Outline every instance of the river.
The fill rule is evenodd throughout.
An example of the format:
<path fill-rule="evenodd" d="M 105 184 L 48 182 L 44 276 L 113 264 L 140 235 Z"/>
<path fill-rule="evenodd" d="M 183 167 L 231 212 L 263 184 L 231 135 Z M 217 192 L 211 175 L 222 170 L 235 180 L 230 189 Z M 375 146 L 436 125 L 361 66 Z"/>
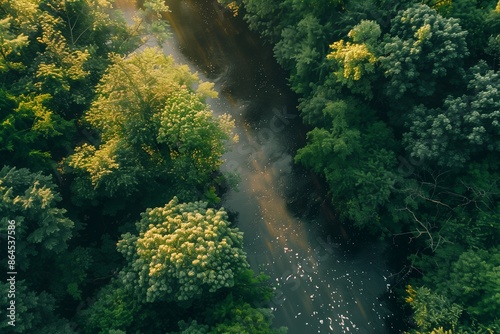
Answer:
<path fill-rule="evenodd" d="M 222 198 L 222 206 L 238 214 L 237 225 L 244 233 L 244 247 L 254 271 L 261 271 L 270 276 L 277 293 L 271 304 L 275 317 L 273 325 L 288 327 L 288 334 L 331 333 L 389 333 L 392 314 L 380 297 L 390 289 L 387 277 L 391 275 L 385 264 L 382 246 L 371 241 L 353 245 L 349 232 L 335 222 L 335 216 L 326 204 L 327 198 L 319 191 L 314 178 L 293 163 L 294 151 L 304 143 L 304 132 L 296 109 L 297 99 L 286 85 L 286 75 L 273 60 L 271 47 L 260 40 L 257 35 L 249 31 L 242 19 L 234 17 L 212 0 L 167 1 L 171 11 L 168 16 L 173 35 L 164 47 L 165 52 L 172 55 L 178 62 L 187 64 L 204 79 L 215 82 L 219 97 L 208 101 L 216 114 L 227 113 L 234 117 L 239 140 L 224 157 L 223 173 L 238 173 L 237 189 L 230 190 Z"/>

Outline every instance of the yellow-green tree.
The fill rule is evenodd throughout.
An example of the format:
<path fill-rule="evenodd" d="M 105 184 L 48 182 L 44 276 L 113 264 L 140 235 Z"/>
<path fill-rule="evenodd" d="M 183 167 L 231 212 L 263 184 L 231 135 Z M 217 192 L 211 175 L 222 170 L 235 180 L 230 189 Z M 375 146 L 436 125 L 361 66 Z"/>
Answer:
<path fill-rule="evenodd" d="M 225 115 L 216 118 L 204 101 L 207 96 L 216 96 L 209 83 L 200 82 L 195 74 L 191 73 L 187 66 L 176 65 L 171 57 L 165 56 L 159 49 L 149 48 L 125 58 L 116 56 L 97 88 L 98 96 L 84 118 L 100 138 L 99 142 L 80 145 L 66 162 L 76 176 L 75 193 L 82 197 L 93 198 L 98 192 L 105 196 L 122 195 L 126 197 L 135 193 L 142 187 L 146 193 L 162 186 L 162 192 L 169 196 L 178 195 L 182 198 L 193 198 L 203 185 L 210 183 L 212 173 L 216 172 L 222 162 L 220 158 L 225 150 L 225 141 L 231 139 L 233 122 Z M 165 185 L 171 190 L 166 192 Z"/>
<path fill-rule="evenodd" d="M 59 160 L 62 155 L 68 152 L 76 132 L 75 121 L 89 105 L 94 94 L 94 87 L 109 63 L 108 54 L 112 52 L 123 53 L 135 48 L 138 41 L 134 33 L 128 29 L 123 18 L 119 18 L 116 11 L 110 11 L 111 2 L 107 0 L 75 0 L 71 1 L 55 0 L 18 0 L 14 1 L 0 0 L 0 80 L 2 84 L 0 91 L 0 154 L 5 155 L 4 163 L 46 172 L 53 170 L 54 160 Z"/>
<path fill-rule="evenodd" d="M 457 18 L 444 18 L 433 9 L 425 5 L 415 5 L 399 13 L 392 21 L 390 34 L 383 44 L 383 54 L 379 58 L 384 74 L 388 78 L 387 87 L 387 94 L 395 98 L 402 98 L 405 94 L 429 97 L 435 93 L 440 79 L 450 75 L 450 73 L 460 68 L 463 60 L 468 53 L 466 38 L 467 32 L 462 29 Z"/>
<path fill-rule="evenodd" d="M 59 193 L 55 190 L 55 186 L 50 176 L 46 176 L 39 173 L 32 173 L 26 169 L 18 169 L 5 166 L 0 170 L 0 195 L 2 199 L 0 203 L 0 233 L 7 235 L 8 221 L 14 221 L 16 245 L 16 255 L 17 269 L 22 271 L 28 269 L 33 261 L 35 256 L 42 256 L 46 258 L 59 254 L 67 248 L 67 242 L 71 238 L 74 222 L 67 218 L 65 209 L 60 208 L 58 204 L 62 199 Z"/>
<path fill-rule="evenodd" d="M 127 259 L 128 264 L 120 275 L 125 285 L 133 288 L 137 297 L 146 302 L 175 300 L 180 301 L 190 300 L 208 293 L 213 293 L 222 288 L 234 287 L 237 276 L 248 269 L 246 254 L 241 250 L 243 234 L 235 228 L 230 228 L 226 211 L 207 208 L 207 203 L 202 202 L 180 203 L 175 197 L 168 204 L 161 208 L 148 209 L 142 216 L 141 221 L 137 223 L 139 235 L 124 234 L 118 244 L 118 249 Z"/>
<path fill-rule="evenodd" d="M 331 52 L 327 56 L 333 63 L 334 72 L 337 82 L 345 86 L 354 92 L 359 93 L 368 98 L 372 98 L 371 83 L 376 68 L 377 56 L 377 50 L 378 40 L 381 34 L 380 26 L 374 21 L 363 20 L 360 24 L 357 25 L 347 34 L 351 41 L 340 40 L 330 45 Z"/>

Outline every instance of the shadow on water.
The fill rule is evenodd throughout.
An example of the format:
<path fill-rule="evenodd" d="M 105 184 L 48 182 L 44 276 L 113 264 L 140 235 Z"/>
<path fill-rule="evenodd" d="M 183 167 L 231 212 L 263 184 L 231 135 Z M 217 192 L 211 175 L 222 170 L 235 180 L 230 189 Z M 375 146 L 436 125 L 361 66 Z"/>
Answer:
<path fill-rule="evenodd" d="M 174 36 L 163 49 L 181 63 L 186 63 L 204 79 L 213 81 L 220 97 L 208 101 L 216 114 L 228 113 L 235 119 L 236 129 L 240 139 L 224 157 L 223 172 L 237 173 L 241 176 L 237 189 L 224 194 L 223 204 L 227 209 L 238 212 L 238 226 L 245 234 L 245 250 L 252 268 L 269 275 L 276 289 L 276 295 L 271 304 L 275 316 L 274 325 L 287 326 L 290 334 L 327 333 L 387 333 L 392 331 L 386 325 L 392 315 L 380 296 L 389 290 L 387 278 L 390 274 L 384 262 L 382 245 L 371 242 L 353 245 L 350 232 L 336 222 L 336 218 L 329 205 L 321 181 L 295 165 L 293 159 L 296 149 L 304 145 L 304 132 L 296 109 L 297 99 L 286 85 L 286 76 L 273 59 L 272 49 L 262 43 L 254 33 L 249 32 L 244 22 L 211 0 L 185 0 L 181 1 L 167 1 L 171 11 L 167 16 Z"/>

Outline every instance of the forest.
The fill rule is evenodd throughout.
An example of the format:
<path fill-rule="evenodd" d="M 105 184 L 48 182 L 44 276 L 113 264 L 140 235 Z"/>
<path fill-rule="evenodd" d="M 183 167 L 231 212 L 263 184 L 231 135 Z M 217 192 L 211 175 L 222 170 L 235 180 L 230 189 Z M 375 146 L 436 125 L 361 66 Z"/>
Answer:
<path fill-rule="evenodd" d="M 150 44 L 160 45 L 171 33 L 164 18 L 169 1 L 145 0 L 131 23 L 107 0 L 0 0 L 0 212 L 1 266 L 3 273 L 16 272 L 14 286 L 5 273 L 0 280 L 2 308 L 15 304 L 14 318 L 4 317 L 0 323 L 1 333 L 69 334 L 74 333 L 198 333 L 287 333 L 287 328 L 273 328 L 269 302 L 274 296 L 268 276 L 251 270 L 243 246 L 244 236 L 235 225 L 233 214 L 220 206 L 220 198 L 233 182 L 219 170 L 230 143 L 238 140 L 231 115 L 215 115 L 205 100 L 218 96 L 213 83 L 202 81 L 197 74 Z M 322 0 L 218 0 L 272 46 L 277 63 L 286 71 L 291 89 L 299 96 L 298 108 L 307 131 L 307 144 L 296 152 L 295 163 L 317 174 L 328 188 L 328 199 L 339 221 L 386 243 L 393 253 L 395 308 L 405 320 L 405 334 L 500 333 L 500 172 L 498 168 L 500 144 L 500 2 L 493 0 Z"/>
<path fill-rule="evenodd" d="M 273 295 L 266 276 L 251 271 L 242 247 L 243 237 L 219 203 L 219 195 L 230 183 L 218 170 L 228 143 L 237 139 L 233 132 L 233 121 L 229 115 L 215 116 L 205 102 L 206 98 L 216 96 L 212 83 L 204 82 L 185 65 L 177 64 L 157 47 L 145 47 L 153 40 L 159 45 L 170 34 L 162 17 L 169 8 L 161 1 L 146 1 L 131 23 L 106 0 L 1 0 L 0 5 L 0 196 L 0 209 L 2 248 L 1 266 L 4 273 L 16 272 L 0 281 L 2 309 L 10 312 L 0 322 L 1 333 L 93 333 L 284 333 L 287 329 L 271 327 L 272 314 L 266 303 Z"/>
<path fill-rule="evenodd" d="M 289 85 L 300 96 L 299 107 L 304 124 L 308 125 L 307 144 L 296 152 L 295 161 L 320 175 L 328 186 L 330 199 L 339 220 L 385 241 L 400 258 L 392 261 L 405 263 L 395 269 L 399 274 L 395 281 L 395 292 L 407 318 L 407 333 L 500 333 L 500 258 L 498 246 L 500 239 L 499 187 L 500 115 L 500 2 L 488 0 L 409 1 L 377 0 L 279 1 L 242 0 L 233 2 L 222 1 L 272 45 L 276 60 L 289 74 Z"/>

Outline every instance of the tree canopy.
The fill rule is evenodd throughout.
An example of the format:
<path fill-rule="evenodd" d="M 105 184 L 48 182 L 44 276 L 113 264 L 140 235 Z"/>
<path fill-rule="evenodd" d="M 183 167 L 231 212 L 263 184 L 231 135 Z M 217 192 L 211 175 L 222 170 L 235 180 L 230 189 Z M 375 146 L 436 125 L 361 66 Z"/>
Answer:
<path fill-rule="evenodd" d="M 241 248 L 243 236 L 236 228 L 230 228 L 226 212 L 222 209 L 216 210 L 207 208 L 207 203 L 200 202 L 186 203 L 179 203 L 177 198 L 173 198 L 165 207 L 146 210 L 137 226 L 140 235 L 124 234 L 117 247 L 131 265 L 121 274 L 125 285 L 135 286 L 138 294 L 148 302 L 164 299 L 189 300 L 209 293 L 213 293 L 224 287 L 233 287 L 237 276 L 248 267 L 245 254 Z"/>
<path fill-rule="evenodd" d="M 206 101 L 217 96 L 212 83 L 203 82 L 185 65 L 178 65 L 158 48 L 146 47 L 147 34 L 160 44 L 169 34 L 164 16 L 169 9 L 163 0 L 145 0 L 129 25 L 110 0 L 0 0 L 0 198 L 0 237 L 6 239 L 9 224 L 16 227 L 16 269 L 23 278 L 16 281 L 17 327 L 0 324 L 1 331 L 16 333 L 282 333 L 287 330 L 272 328 L 271 310 L 261 307 L 273 297 L 266 277 L 250 270 L 243 247 L 243 237 L 217 201 L 226 183 L 219 169 L 227 142 L 237 139 L 230 116 L 213 114 Z M 272 43 L 275 59 L 289 74 L 290 87 L 299 95 L 299 108 L 307 133 L 306 144 L 298 150 L 294 160 L 320 176 L 329 189 L 328 197 L 341 223 L 382 239 L 399 258 L 391 281 L 404 321 L 400 333 L 499 333 L 500 287 L 498 246 L 500 227 L 499 115 L 500 3 L 496 0 L 397 1 L 393 0 L 266 1 L 233 0 L 230 7 Z M 6 292 L 0 298 L 3 304 L 9 302 Z M 8 262 L 2 252 L 2 267 Z M 10 287 L 0 282 L 2 292 Z"/>
<path fill-rule="evenodd" d="M 207 184 L 222 162 L 220 158 L 225 150 L 225 142 L 234 138 L 232 134 L 232 120 L 226 115 L 215 117 L 204 102 L 204 98 L 217 96 L 209 83 L 199 82 L 197 76 L 189 71 L 188 67 L 174 64 L 172 58 L 164 55 L 159 49 L 149 48 L 125 58 L 116 56 L 97 88 L 97 97 L 83 118 L 100 137 L 93 143 L 86 143 L 76 148 L 74 154 L 67 158 L 65 164 L 75 176 L 74 194 L 83 198 L 92 198 L 96 196 L 121 196 L 125 198 L 141 191 L 142 195 L 155 192 L 161 188 L 165 194 L 162 198 L 175 195 L 185 199 L 196 198 L 197 191 L 202 192 Z M 190 88 L 197 84 L 196 90 Z"/>
<path fill-rule="evenodd" d="M 25 270 L 30 266 L 30 262 L 34 256 L 45 252 L 60 253 L 66 249 L 68 241 L 71 237 L 74 224 L 65 214 L 66 210 L 57 206 L 61 199 L 50 176 L 46 176 L 39 173 L 32 173 L 26 169 L 18 169 L 5 166 L 0 170 L 0 192 L 2 199 L 0 206 L 1 220 L 0 232 L 7 234 L 7 220 L 14 220 L 16 227 L 16 237 L 18 241 L 16 245 L 19 267 Z"/>

